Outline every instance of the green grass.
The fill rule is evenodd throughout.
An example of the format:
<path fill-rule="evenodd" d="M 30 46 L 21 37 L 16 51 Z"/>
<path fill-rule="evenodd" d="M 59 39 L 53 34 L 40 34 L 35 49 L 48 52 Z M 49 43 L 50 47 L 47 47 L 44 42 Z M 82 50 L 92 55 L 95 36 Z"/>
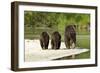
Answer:
<path fill-rule="evenodd" d="M 88 35 L 77 35 L 76 42 L 77 42 L 76 45 L 81 48 L 88 48 L 89 50 L 90 46 L 90 36 Z"/>
<path fill-rule="evenodd" d="M 77 35 L 77 44 L 76 45 L 81 48 L 91 49 L 90 48 L 90 36 L 88 35 Z M 75 58 L 78 59 L 83 59 L 90 58 L 90 51 L 83 53 L 76 56 Z"/>
<path fill-rule="evenodd" d="M 75 56 L 75 59 L 89 59 L 90 57 L 90 53 L 88 52 L 84 52 L 86 53 L 82 53 L 80 54 Z M 54 60 L 67 60 L 65 59 L 69 60 L 72 59 L 72 56 L 67 56 L 69 57 L 64 57 L 56 59 Z"/>
<path fill-rule="evenodd" d="M 75 58 L 76 59 L 89 59 L 90 57 L 90 50 L 89 52 L 81 53 L 80 55 L 76 55 Z"/>

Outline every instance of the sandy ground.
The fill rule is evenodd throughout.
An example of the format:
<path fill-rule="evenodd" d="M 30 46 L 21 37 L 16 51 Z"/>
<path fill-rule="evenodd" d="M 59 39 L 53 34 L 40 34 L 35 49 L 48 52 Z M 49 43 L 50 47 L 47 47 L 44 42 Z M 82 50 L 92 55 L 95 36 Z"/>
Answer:
<path fill-rule="evenodd" d="M 67 56 L 70 56 L 74 54 L 79 54 L 83 52 L 87 52 L 89 50 L 87 49 L 81 49 L 77 48 L 73 49 L 67 49 L 65 46 L 64 42 L 61 43 L 61 45 L 60 50 L 53 50 L 52 51 L 51 46 L 49 42 L 49 49 L 47 50 L 42 50 L 40 45 L 40 41 L 38 40 L 31 40 L 25 39 L 25 60 L 26 62 L 39 61 L 45 61 L 59 58 Z"/>

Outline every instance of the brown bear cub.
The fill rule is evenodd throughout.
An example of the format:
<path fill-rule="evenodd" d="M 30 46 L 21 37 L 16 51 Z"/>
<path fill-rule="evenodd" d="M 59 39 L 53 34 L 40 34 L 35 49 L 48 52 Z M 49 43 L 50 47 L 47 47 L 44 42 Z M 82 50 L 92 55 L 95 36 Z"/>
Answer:
<path fill-rule="evenodd" d="M 42 48 L 43 49 L 48 49 L 49 41 L 49 36 L 47 32 L 42 32 L 40 36 L 40 44 Z"/>
<path fill-rule="evenodd" d="M 60 49 L 61 41 L 61 36 L 59 32 L 57 31 L 56 31 L 52 33 L 51 38 L 51 48 L 54 49 Z"/>

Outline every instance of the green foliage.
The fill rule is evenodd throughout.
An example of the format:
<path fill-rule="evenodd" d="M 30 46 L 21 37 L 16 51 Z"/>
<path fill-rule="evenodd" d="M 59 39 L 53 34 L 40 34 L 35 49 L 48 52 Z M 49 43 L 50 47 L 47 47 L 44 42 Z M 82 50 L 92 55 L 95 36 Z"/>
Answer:
<path fill-rule="evenodd" d="M 42 12 L 30 11 L 26 11 L 24 12 L 25 18 L 25 25 L 29 26 L 36 27 L 42 26 L 51 28 L 55 27 L 58 28 L 62 26 L 62 28 L 65 24 L 66 25 L 73 23 L 77 25 L 80 24 L 84 24 L 82 25 L 89 23 L 90 21 L 90 15 L 89 14 L 85 14 L 73 13 L 62 13 L 48 12 Z"/>
<path fill-rule="evenodd" d="M 32 34 L 35 36 L 35 35 L 39 35 L 42 31 L 46 31 L 49 32 L 50 35 L 53 31 L 59 31 L 61 35 L 64 35 L 64 32 L 65 26 L 72 24 L 79 26 L 76 28 L 77 34 L 89 34 L 89 30 L 88 32 L 86 28 L 78 28 L 83 26 L 85 25 L 87 26 L 90 21 L 90 15 L 88 14 L 72 13 L 67 13 L 53 12 L 46 12 L 32 11 L 25 11 L 24 14 L 24 18 L 25 36 L 26 36 L 30 35 L 30 31 L 31 33 L 32 31 L 31 35 Z M 81 30 L 84 29 L 85 29 L 85 31 Z M 28 31 L 27 29 L 28 27 Z"/>

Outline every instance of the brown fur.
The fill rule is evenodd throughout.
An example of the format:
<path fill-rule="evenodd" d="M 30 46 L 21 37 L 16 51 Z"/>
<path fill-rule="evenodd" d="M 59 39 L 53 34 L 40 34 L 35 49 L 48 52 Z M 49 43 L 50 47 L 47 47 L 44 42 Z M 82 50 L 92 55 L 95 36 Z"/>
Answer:
<path fill-rule="evenodd" d="M 51 45 L 52 47 L 50 48 L 55 49 L 60 49 L 61 41 L 61 34 L 60 36 L 59 32 L 56 31 L 52 33 L 51 40 Z"/>
<path fill-rule="evenodd" d="M 65 43 L 67 49 L 68 47 L 70 49 L 74 42 L 74 49 L 76 45 L 76 36 L 75 25 L 69 25 L 65 27 L 65 37 L 64 35 L 65 39 Z"/>
<path fill-rule="evenodd" d="M 48 49 L 49 41 L 49 36 L 47 32 L 42 32 L 40 36 L 40 44 L 42 48 L 43 49 Z"/>

